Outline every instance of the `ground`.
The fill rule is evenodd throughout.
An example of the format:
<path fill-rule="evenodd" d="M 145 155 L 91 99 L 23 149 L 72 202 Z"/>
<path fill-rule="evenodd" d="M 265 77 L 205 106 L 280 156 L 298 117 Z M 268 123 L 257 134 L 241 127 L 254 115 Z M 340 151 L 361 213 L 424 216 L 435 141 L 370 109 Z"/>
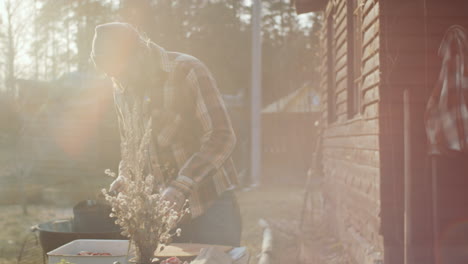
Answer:
<path fill-rule="evenodd" d="M 349 263 L 343 254 L 343 247 L 326 229 L 323 221 L 312 221 L 309 216 L 305 218 L 305 223 L 302 228 L 299 227 L 305 191 L 304 185 L 272 185 L 261 187 L 247 192 L 237 191 L 243 222 L 242 245 L 248 247 L 252 257 L 250 263 L 254 264 L 258 261 L 257 257 L 261 252 L 261 248 L 263 236 L 263 229 L 259 224 L 260 219 L 266 220 L 270 225 L 273 231 L 273 250 L 272 257 L 275 263 L 285 263 L 344 264 Z M 21 206 L 17 205 L 0 206 L 0 250 L 0 264 L 25 263 L 42 263 L 41 250 L 36 241 L 34 234 L 30 231 L 30 227 L 36 224 L 55 219 L 66 218 L 72 215 L 71 206 L 35 205 L 28 206 L 28 215 L 23 215 Z M 317 204 L 312 203 L 312 212 L 317 213 Z"/>
<path fill-rule="evenodd" d="M 252 256 L 250 264 L 258 263 L 256 257 L 261 250 L 263 230 L 258 223 L 261 217 L 272 224 L 274 232 L 274 256 L 277 263 L 286 263 L 297 255 L 298 245 L 296 235 L 304 191 L 304 187 L 300 185 L 276 185 L 260 187 L 247 192 L 239 191 L 237 195 L 239 200 L 243 221 L 242 245 L 248 247 Z M 41 222 L 68 217 L 72 215 L 71 206 L 35 205 L 28 206 L 28 215 L 23 215 L 21 207 L 17 205 L 2 205 L 0 209 L 1 218 L 0 219 L 0 264 L 8 264 L 17 263 L 17 257 L 21 255 L 20 263 L 42 263 L 41 251 L 35 241 L 34 234 L 30 231 L 30 227 Z"/>
<path fill-rule="evenodd" d="M 302 185 L 294 185 L 290 186 L 280 185 L 275 186 L 265 186 L 249 192 L 238 193 L 244 225 L 242 239 L 242 244 L 248 247 L 252 256 L 251 263 L 256 263 L 256 256 L 261 252 L 261 248 L 263 235 L 263 229 L 259 224 L 259 219 L 265 219 L 271 226 L 274 233 L 273 242 L 274 251 L 273 256 L 277 263 L 290 263 L 291 259 L 295 259 L 298 252 L 298 244 L 295 235 L 291 234 L 297 232 L 303 196 L 305 190 Z M 280 231 L 279 226 L 287 232 Z M 290 233 L 290 236 L 284 233 Z"/>

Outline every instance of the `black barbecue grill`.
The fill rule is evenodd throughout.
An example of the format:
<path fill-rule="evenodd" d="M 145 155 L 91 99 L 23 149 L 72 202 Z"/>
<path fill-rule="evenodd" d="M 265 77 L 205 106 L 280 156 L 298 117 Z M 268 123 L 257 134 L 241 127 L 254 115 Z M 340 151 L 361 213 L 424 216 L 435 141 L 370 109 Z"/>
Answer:
<path fill-rule="evenodd" d="M 112 208 L 107 204 L 91 200 L 87 200 L 79 203 L 73 208 L 74 218 L 72 219 L 67 219 L 55 220 L 33 226 L 32 230 L 39 233 L 39 240 L 44 254 L 76 239 L 127 239 L 120 234 L 120 228 L 114 222 L 115 219 L 109 217 Z"/>

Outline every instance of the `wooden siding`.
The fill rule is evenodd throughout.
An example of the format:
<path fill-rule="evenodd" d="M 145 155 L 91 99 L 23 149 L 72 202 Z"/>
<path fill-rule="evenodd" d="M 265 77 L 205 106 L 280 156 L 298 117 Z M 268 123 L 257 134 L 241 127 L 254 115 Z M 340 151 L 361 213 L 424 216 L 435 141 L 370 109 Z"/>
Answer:
<path fill-rule="evenodd" d="M 380 97 L 379 90 L 381 81 L 380 74 L 379 1 L 366 1 L 362 7 L 362 58 L 355 58 L 361 61 L 362 76 L 359 89 L 360 103 L 360 112 L 349 120 L 348 115 L 348 68 L 353 66 L 348 64 L 347 14 L 347 0 L 329 1 L 325 14 L 325 22 L 328 15 L 333 15 L 334 30 L 333 43 L 332 47 L 327 47 L 327 35 L 324 29 L 322 36 L 322 78 L 321 85 L 324 99 L 329 95 L 327 78 L 331 73 L 335 83 L 333 96 L 335 97 L 336 121 L 332 122 L 327 125 L 323 134 L 323 161 L 325 178 L 326 212 L 329 222 L 337 233 L 355 263 L 373 263 L 383 248 L 382 239 L 379 233 L 380 223 L 380 180 L 379 103 Z M 327 55 L 330 48 L 334 53 L 333 71 L 328 73 L 326 65 Z M 326 110 L 322 118 L 327 119 Z M 323 107 L 328 110 L 328 105 Z"/>

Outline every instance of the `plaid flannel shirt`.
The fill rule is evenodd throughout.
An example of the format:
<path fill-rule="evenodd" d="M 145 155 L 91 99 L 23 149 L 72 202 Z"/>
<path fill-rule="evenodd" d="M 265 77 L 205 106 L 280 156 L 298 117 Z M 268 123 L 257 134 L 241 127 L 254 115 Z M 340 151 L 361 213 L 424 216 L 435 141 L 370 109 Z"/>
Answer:
<path fill-rule="evenodd" d="M 429 142 L 430 150 L 430 154 L 445 154 L 468 153 L 468 76 L 466 69 L 465 60 L 468 54 L 468 36 L 465 29 L 456 25 L 449 28 L 446 33 L 439 49 L 439 54 L 443 59 L 441 70 L 438 82 L 428 102 L 426 113 L 426 132 Z"/>
<path fill-rule="evenodd" d="M 197 59 L 185 54 L 167 51 L 153 43 L 149 43 L 148 59 L 151 60 L 154 72 L 147 96 L 150 100 L 153 131 L 150 165 L 150 172 L 158 178 L 162 178 L 167 185 L 176 188 L 188 197 L 192 218 L 202 215 L 206 210 L 223 192 L 234 188 L 237 184 L 237 174 L 231 156 L 236 140 L 227 111 L 215 81 L 207 67 Z M 121 102 L 125 98 L 114 91 L 114 98 L 116 103 Z"/>

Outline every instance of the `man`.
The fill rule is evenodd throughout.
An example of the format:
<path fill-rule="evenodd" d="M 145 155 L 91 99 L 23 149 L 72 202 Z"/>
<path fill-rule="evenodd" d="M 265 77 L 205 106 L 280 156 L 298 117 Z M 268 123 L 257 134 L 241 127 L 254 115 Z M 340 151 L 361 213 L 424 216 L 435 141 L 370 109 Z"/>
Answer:
<path fill-rule="evenodd" d="M 124 23 L 108 23 L 96 27 L 91 56 L 97 68 L 113 80 L 115 104 L 121 104 L 132 98 L 144 98 L 150 101 L 151 115 L 153 122 L 152 150 L 150 157 L 152 172 L 156 176 L 164 178 L 167 185 L 162 194 L 165 199 L 182 206 L 188 198 L 192 217 L 190 221 L 182 225 L 182 236 L 174 241 L 240 246 L 241 223 L 239 209 L 232 190 L 237 183 L 236 171 L 230 157 L 236 141 L 232 126 L 214 79 L 206 66 L 194 57 L 180 53 L 167 51 L 150 41 L 143 38 L 131 25 Z M 118 191 L 121 187 L 121 176 L 111 184 L 110 191 Z M 122 165 L 122 161 L 118 169 L 120 174 Z"/>

